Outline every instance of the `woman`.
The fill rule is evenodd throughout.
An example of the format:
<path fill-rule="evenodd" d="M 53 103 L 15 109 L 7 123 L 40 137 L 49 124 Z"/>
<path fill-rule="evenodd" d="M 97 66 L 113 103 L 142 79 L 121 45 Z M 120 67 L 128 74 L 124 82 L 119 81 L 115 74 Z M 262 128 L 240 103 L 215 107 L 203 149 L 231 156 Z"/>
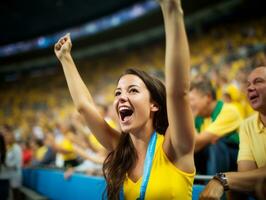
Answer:
<path fill-rule="evenodd" d="M 76 107 L 85 118 L 89 128 L 103 146 L 111 152 L 106 159 L 103 167 L 104 173 L 107 183 L 107 193 L 108 199 L 137 199 L 191 199 L 192 195 L 192 188 L 195 171 L 193 156 L 194 146 L 194 134 L 192 114 L 190 108 L 188 100 L 190 63 L 189 62 L 189 50 L 184 26 L 183 13 L 180 0 L 164 0 L 160 2 L 164 18 L 166 35 L 166 95 L 164 86 L 156 79 L 151 77 L 144 72 L 137 70 L 129 70 L 119 79 L 115 93 L 114 107 L 118 115 L 122 133 L 117 132 L 107 125 L 103 118 L 98 112 L 90 94 L 82 80 L 77 70 L 70 54 L 71 46 L 71 42 L 69 34 L 63 37 L 55 44 L 55 53 L 62 65 L 73 101 Z"/>

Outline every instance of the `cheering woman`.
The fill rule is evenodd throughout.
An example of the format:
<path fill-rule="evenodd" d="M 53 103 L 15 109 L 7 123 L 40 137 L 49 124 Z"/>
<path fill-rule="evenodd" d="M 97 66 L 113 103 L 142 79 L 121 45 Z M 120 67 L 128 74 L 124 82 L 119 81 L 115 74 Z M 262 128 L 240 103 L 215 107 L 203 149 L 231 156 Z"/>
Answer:
<path fill-rule="evenodd" d="M 164 19 L 166 38 L 165 69 L 166 82 L 164 86 L 157 78 L 153 77 L 142 71 L 135 69 L 128 69 L 119 79 L 114 93 L 115 99 L 113 104 L 119 118 L 120 127 L 122 131 L 118 132 L 110 127 L 97 110 L 90 93 L 86 87 L 79 74 L 70 53 L 72 45 L 69 33 L 55 44 L 54 50 L 57 57 L 61 63 L 72 98 L 77 109 L 84 117 L 90 129 L 99 141 L 109 152 L 103 166 L 103 170 L 107 185 L 107 199 L 116 199 L 177 199 L 187 200 L 192 198 L 192 188 L 195 172 L 193 156 L 194 148 L 194 136 L 193 119 L 188 97 L 190 78 L 190 61 L 189 50 L 180 0 L 159 0 Z"/>

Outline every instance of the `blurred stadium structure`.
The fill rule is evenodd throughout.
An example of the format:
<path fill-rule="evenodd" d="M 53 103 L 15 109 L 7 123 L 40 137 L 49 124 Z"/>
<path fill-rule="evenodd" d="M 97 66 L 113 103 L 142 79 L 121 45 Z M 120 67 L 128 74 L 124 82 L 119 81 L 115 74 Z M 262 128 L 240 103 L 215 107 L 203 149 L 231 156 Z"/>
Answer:
<path fill-rule="evenodd" d="M 36 1 L 30 0 L 26 2 L 12 0 L 0 2 L 1 22 L 0 20 L 0 126 L 7 124 L 12 125 L 18 140 L 26 140 L 31 137 L 35 126 L 40 127 L 42 133 L 56 128 L 57 123 L 69 118 L 73 113 L 74 109 L 61 68 L 53 52 L 53 44 L 66 33 L 70 32 L 73 43 L 73 55 L 82 77 L 92 93 L 97 103 L 102 104 L 111 104 L 113 97 L 113 93 L 117 78 L 126 67 L 138 67 L 163 78 L 164 54 L 164 33 L 161 12 L 155 1 L 151 0 L 109 0 L 103 1 L 89 0 L 85 1 L 57 0 Z M 185 19 L 189 37 L 191 55 L 192 77 L 196 79 L 200 75 L 207 75 L 212 78 L 213 82 L 217 81 L 215 75 L 219 74 L 221 80 L 225 81 L 223 91 L 229 94 L 235 100 L 245 108 L 243 115 L 245 117 L 251 113 L 243 96 L 242 85 L 247 71 L 258 65 L 266 64 L 266 27 L 265 0 L 183 0 L 183 7 L 186 14 Z M 197 177 L 206 180 L 208 177 Z M 239 88 L 234 87 L 236 84 Z"/>
<path fill-rule="evenodd" d="M 107 4 L 100 1 L 90 1 L 89 3 L 81 1 L 74 2 L 59 0 L 55 2 L 53 1 L 40 2 L 37 6 L 35 1 L 30 1 L 25 5 L 18 1 L 2 2 L 1 8 L 3 17 L 0 24 L 2 28 L 0 39 L 0 73 L 32 68 L 39 67 L 46 67 L 55 64 L 55 59 L 52 54 L 51 47 L 59 37 L 70 31 L 75 44 L 75 51 L 74 56 L 77 58 L 92 56 L 100 53 L 109 52 L 115 49 L 131 47 L 137 45 L 141 45 L 154 40 L 162 39 L 164 35 L 160 10 L 155 1 L 130 1 L 132 0 L 121 1 L 109 0 Z M 206 26 L 217 23 L 222 20 L 231 21 L 235 19 L 244 20 L 249 19 L 252 15 L 260 16 L 264 14 L 259 12 L 263 6 L 264 2 L 259 0 L 254 1 L 242 0 L 221 0 L 217 1 L 205 0 L 199 1 L 184 1 L 183 5 L 186 12 L 186 24 L 191 33 L 203 33 Z"/>

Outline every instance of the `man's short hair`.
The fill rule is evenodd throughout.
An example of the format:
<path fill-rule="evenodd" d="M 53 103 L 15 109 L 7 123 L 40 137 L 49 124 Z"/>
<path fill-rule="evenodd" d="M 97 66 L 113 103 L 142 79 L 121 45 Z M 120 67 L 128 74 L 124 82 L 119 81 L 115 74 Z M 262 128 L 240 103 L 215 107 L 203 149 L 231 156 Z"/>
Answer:
<path fill-rule="evenodd" d="M 214 88 L 211 83 L 211 81 L 207 79 L 207 80 L 198 81 L 194 82 L 191 83 L 190 91 L 194 90 L 194 89 L 200 92 L 205 95 L 211 95 L 212 99 L 215 100 L 216 100 L 216 92 Z"/>

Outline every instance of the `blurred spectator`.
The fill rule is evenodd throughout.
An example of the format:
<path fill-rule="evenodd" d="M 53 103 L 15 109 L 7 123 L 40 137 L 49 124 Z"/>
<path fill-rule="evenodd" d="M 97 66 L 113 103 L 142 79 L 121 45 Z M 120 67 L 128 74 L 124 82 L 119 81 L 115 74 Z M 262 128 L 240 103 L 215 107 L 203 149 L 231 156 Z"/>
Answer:
<path fill-rule="evenodd" d="M 195 127 L 198 133 L 196 134 L 195 155 L 195 161 L 197 173 L 212 175 L 220 171 L 236 170 L 236 164 L 238 148 L 238 130 L 241 120 L 240 114 L 236 108 L 221 101 L 217 101 L 215 91 L 211 84 L 208 80 L 192 83 L 191 87 L 190 96 L 191 107 L 195 117 Z"/>
<path fill-rule="evenodd" d="M 34 156 L 32 161 L 31 166 L 36 167 L 45 166 L 49 166 L 54 165 L 55 157 L 55 153 L 53 149 L 48 145 L 44 144 L 44 142 L 43 141 L 39 139 L 36 139 L 32 141 L 32 145 L 34 152 Z"/>
<path fill-rule="evenodd" d="M 258 190 L 257 193 L 261 198 L 265 193 L 265 185 L 261 187 L 261 183 L 265 183 L 266 175 L 266 68 L 265 66 L 259 67 L 253 70 L 248 77 L 247 82 L 247 94 L 251 107 L 258 112 L 244 121 L 241 125 L 240 130 L 240 148 L 238 158 L 238 172 L 227 172 L 214 177 L 209 183 L 201 195 L 201 199 L 218 199 L 222 196 L 223 192 L 229 189 L 245 192 L 255 191 L 256 186 Z"/>
<path fill-rule="evenodd" d="M 72 135 L 75 134 L 75 130 L 73 126 L 72 127 L 69 121 L 64 121 L 64 122 L 60 124 L 60 131 L 62 134 L 63 137 L 58 143 L 55 139 L 53 135 L 54 134 L 47 134 L 47 144 L 53 148 L 53 150 L 62 155 L 62 157 L 64 161 L 64 166 L 65 168 L 74 167 L 78 165 L 79 163 L 78 158 L 76 154 L 73 149 L 73 143 L 68 139 L 74 136 Z"/>
<path fill-rule="evenodd" d="M 22 164 L 22 152 L 20 147 L 15 141 L 14 132 L 13 134 L 12 129 L 9 125 L 4 125 L 3 130 L 3 134 L 5 139 L 7 152 L 6 157 L 5 163 L 7 171 L 6 172 L 8 175 L 10 181 L 10 185 L 12 190 L 13 198 L 17 200 L 21 200 L 21 196 L 20 193 L 18 189 L 21 185 L 22 183 L 22 170 L 21 172 Z"/>
<path fill-rule="evenodd" d="M 22 151 L 23 163 L 23 167 L 26 167 L 30 165 L 32 160 L 33 152 L 33 151 L 30 145 L 30 141 L 26 140 L 27 141 L 22 141 L 20 144 Z"/>

